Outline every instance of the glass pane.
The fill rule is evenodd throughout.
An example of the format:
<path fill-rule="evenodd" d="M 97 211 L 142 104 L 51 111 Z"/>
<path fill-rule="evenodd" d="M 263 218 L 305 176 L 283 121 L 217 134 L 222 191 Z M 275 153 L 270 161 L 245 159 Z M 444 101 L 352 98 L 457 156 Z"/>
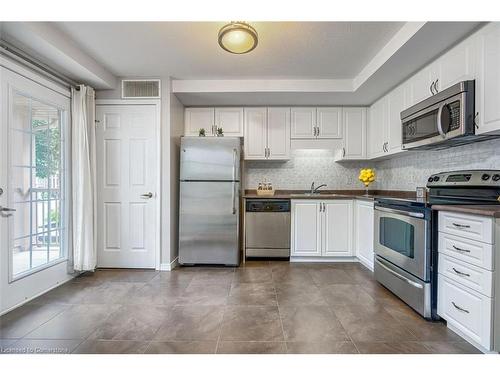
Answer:
<path fill-rule="evenodd" d="M 27 167 L 31 166 L 31 134 L 23 132 L 14 129 L 10 131 L 11 142 L 10 143 L 10 157 L 12 166 L 18 166 Z"/>
<path fill-rule="evenodd" d="M 49 261 L 52 261 L 58 259 L 62 256 L 61 245 L 61 231 L 57 230 L 55 231 L 51 231 L 49 237 L 50 242 L 49 243 Z"/>
<path fill-rule="evenodd" d="M 39 234 L 32 237 L 32 268 L 42 265 L 48 262 L 48 256 L 47 252 L 48 248 L 49 234 L 48 233 L 44 234 Z"/>
<path fill-rule="evenodd" d="M 61 238 L 62 216 L 61 188 L 62 154 L 61 122 L 62 112 L 56 108 L 41 102 L 15 94 L 13 102 L 14 121 L 10 127 L 10 142 L 16 146 L 12 147 L 10 169 L 12 191 L 10 203 L 17 209 L 13 218 L 11 228 L 14 239 L 12 243 L 13 276 L 57 259 L 63 255 Z"/>
<path fill-rule="evenodd" d="M 414 246 L 415 242 L 414 235 L 415 230 L 414 226 L 404 221 L 398 219 L 386 217 L 382 217 L 380 220 L 380 231 L 379 235 L 381 244 L 386 247 L 391 249 L 405 256 L 414 259 Z"/>
<path fill-rule="evenodd" d="M 12 167 L 10 171 L 10 185 L 12 197 L 12 202 L 24 202 L 30 200 L 31 174 L 31 168 L 17 167 Z"/>
<path fill-rule="evenodd" d="M 25 203 L 21 203 L 13 204 L 12 207 L 16 210 L 13 214 L 11 218 L 12 226 L 13 227 L 12 234 L 13 239 L 20 239 L 18 238 L 29 236 L 31 227 L 30 223 L 31 203 L 26 201 Z"/>
<path fill-rule="evenodd" d="M 18 273 L 24 272 L 30 269 L 30 237 L 19 240 L 13 241 L 12 251 L 13 269 L 13 275 L 20 274 Z"/>
<path fill-rule="evenodd" d="M 429 137 L 435 136 L 439 134 L 437 128 L 437 114 L 438 110 L 437 109 L 420 117 L 409 121 L 403 124 L 403 141 L 406 142 L 415 141 Z"/>
<path fill-rule="evenodd" d="M 42 233 L 46 232 L 50 230 L 49 217 L 49 209 L 50 201 L 46 200 L 38 200 L 32 204 L 33 215 L 32 228 L 32 234 Z"/>
<path fill-rule="evenodd" d="M 30 133 L 31 129 L 30 120 L 31 122 L 31 98 L 22 95 L 18 93 L 14 93 L 12 99 L 12 121 L 10 127 L 13 131 L 14 129 L 22 131 L 26 133 Z"/>

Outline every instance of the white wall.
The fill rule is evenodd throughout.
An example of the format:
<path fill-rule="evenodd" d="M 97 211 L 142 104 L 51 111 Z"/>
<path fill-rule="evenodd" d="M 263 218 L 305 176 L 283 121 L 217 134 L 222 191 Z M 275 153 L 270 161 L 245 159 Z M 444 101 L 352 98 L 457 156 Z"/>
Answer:
<path fill-rule="evenodd" d="M 174 94 L 170 93 L 170 106 L 169 110 L 170 114 L 170 262 L 173 262 L 178 256 L 178 240 L 179 222 L 178 218 L 179 212 L 179 173 L 180 151 L 180 138 L 184 131 L 184 107 Z"/>

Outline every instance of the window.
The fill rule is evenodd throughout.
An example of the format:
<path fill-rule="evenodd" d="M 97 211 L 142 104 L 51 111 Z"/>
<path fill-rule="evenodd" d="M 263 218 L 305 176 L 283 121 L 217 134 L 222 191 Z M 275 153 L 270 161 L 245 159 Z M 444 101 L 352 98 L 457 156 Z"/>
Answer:
<path fill-rule="evenodd" d="M 10 195 L 11 207 L 16 210 L 10 222 L 11 266 L 11 278 L 15 279 L 40 268 L 65 258 L 65 239 L 66 227 L 64 179 L 65 171 L 64 123 L 66 116 L 62 109 L 18 92 L 13 92 L 12 96 L 10 124 L 9 128 L 10 170 Z"/>

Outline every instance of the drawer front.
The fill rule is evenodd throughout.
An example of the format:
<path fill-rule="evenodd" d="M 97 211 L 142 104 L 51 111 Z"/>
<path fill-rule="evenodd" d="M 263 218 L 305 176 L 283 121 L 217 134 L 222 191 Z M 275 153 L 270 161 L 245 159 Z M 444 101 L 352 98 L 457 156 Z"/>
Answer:
<path fill-rule="evenodd" d="M 467 288 L 440 274 L 438 277 L 439 298 L 438 303 L 438 314 L 466 336 L 478 343 L 485 348 L 490 350 L 492 326 L 491 321 L 491 312 L 492 302 L 491 298 L 486 297 Z"/>
<path fill-rule="evenodd" d="M 451 212 L 446 212 L 440 211 L 438 219 L 439 223 L 439 231 L 446 233 L 460 236 L 468 239 L 485 242 L 486 243 L 493 244 L 493 220 L 492 218 L 473 215 L 469 215 Z"/>
<path fill-rule="evenodd" d="M 492 297 L 492 272 L 469 264 L 458 260 L 443 254 L 439 254 L 439 264 L 438 262 L 439 273 L 484 295 L 488 297 Z"/>
<path fill-rule="evenodd" d="M 468 240 L 461 237 L 441 232 L 438 233 L 438 252 L 466 262 L 489 270 L 493 270 L 493 245 L 481 242 Z"/>

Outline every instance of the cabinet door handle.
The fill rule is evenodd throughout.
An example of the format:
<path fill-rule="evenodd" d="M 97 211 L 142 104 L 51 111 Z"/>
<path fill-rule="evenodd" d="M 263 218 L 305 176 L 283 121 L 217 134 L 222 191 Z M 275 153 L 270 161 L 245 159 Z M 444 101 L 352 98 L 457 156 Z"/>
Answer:
<path fill-rule="evenodd" d="M 430 85 L 430 89 L 431 95 L 434 95 L 435 94 L 434 90 L 434 86 L 435 82 L 433 81 Z"/>
<path fill-rule="evenodd" d="M 435 79 L 437 80 L 434 82 L 434 88 L 436 95 L 439 91 L 438 86 L 439 79 Z"/>
<path fill-rule="evenodd" d="M 452 223 L 452 225 L 458 228 L 462 229 L 466 229 L 470 228 L 470 225 L 459 224 L 457 223 Z"/>
<path fill-rule="evenodd" d="M 343 148 L 343 156 L 344 158 L 346 154 L 346 150 L 344 146 Z"/>
<path fill-rule="evenodd" d="M 467 314 L 470 313 L 469 311 L 459 306 L 454 302 L 452 300 L 452 304 L 457 310 L 467 313 Z"/>
<path fill-rule="evenodd" d="M 317 136 L 321 135 L 320 134 L 320 128 L 321 127 L 317 126 Z"/>
<path fill-rule="evenodd" d="M 471 251 L 467 249 L 463 249 L 455 246 L 456 245 L 452 245 L 453 249 L 454 249 L 461 252 L 470 253 Z"/>
<path fill-rule="evenodd" d="M 459 271 L 453 267 L 452 266 L 453 271 L 457 274 L 461 276 L 471 277 L 469 276 L 471 275 L 460 271 Z"/>

